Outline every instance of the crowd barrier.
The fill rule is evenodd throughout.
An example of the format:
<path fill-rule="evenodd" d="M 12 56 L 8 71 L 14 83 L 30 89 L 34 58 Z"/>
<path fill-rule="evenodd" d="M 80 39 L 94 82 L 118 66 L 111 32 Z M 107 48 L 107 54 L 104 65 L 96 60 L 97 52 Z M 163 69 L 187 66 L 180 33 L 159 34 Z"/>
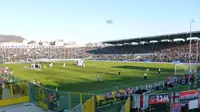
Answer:
<path fill-rule="evenodd" d="M 83 110 L 83 106 L 80 102 L 80 104 L 76 106 L 72 109 L 71 110 L 70 112 L 85 112 Z"/>
<path fill-rule="evenodd" d="M 120 111 L 121 112 L 125 112 L 125 106 L 123 105 Z"/>
<path fill-rule="evenodd" d="M 0 79 L 7 78 L 9 80 L 7 81 L 11 81 L 8 83 L 17 83 L 22 81 L 22 79 L 9 74 L 0 74 Z"/>
<path fill-rule="evenodd" d="M 29 96 L 28 90 L 28 86 L 27 82 L 21 82 L 14 84 L 2 85 L 2 87 L 0 87 L 0 106 L 4 106 L 16 104 L 27 102 L 29 102 L 30 101 Z"/>
<path fill-rule="evenodd" d="M 83 105 L 83 112 L 95 112 L 95 95 L 91 94 L 82 93 L 76 92 L 72 92 L 60 91 L 47 88 L 28 82 L 25 81 L 21 79 L 8 74 L 0 74 L 0 79 L 4 79 L 6 78 L 9 84 L 3 84 L 5 83 L 0 84 L 0 106 L 5 106 L 22 103 L 29 102 L 33 102 L 38 105 L 45 110 L 49 110 L 50 107 L 49 102 L 49 97 L 50 95 L 54 96 L 53 103 L 55 111 L 56 110 L 71 110 L 78 105 L 81 104 Z"/>
<path fill-rule="evenodd" d="M 71 110 L 75 107 L 80 104 L 83 104 L 83 112 L 94 112 L 95 105 L 95 101 L 94 96 L 95 95 L 82 93 L 68 92 L 55 90 L 42 87 L 36 85 L 31 83 L 29 83 L 29 90 L 31 94 L 30 99 L 31 101 L 36 103 L 37 104 L 45 110 L 48 110 L 49 108 L 49 95 L 51 95 L 51 93 L 54 97 L 55 98 L 53 102 L 54 104 L 54 110 Z"/>

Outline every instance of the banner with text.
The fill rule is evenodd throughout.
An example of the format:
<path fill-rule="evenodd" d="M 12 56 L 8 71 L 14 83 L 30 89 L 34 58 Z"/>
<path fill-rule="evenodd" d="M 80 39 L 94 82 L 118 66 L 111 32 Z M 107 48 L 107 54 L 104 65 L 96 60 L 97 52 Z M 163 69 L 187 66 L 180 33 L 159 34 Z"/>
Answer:
<path fill-rule="evenodd" d="M 198 95 L 198 107 L 200 107 L 200 88 L 197 89 L 199 94 Z"/>
<path fill-rule="evenodd" d="M 170 97 L 170 95 L 168 94 L 159 94 L 155 95 L 150 95 L 149 98 L 149 104 L 156 104 L 165 103 L 169 103 Z"/>
<path fill-rule="evenodd" d="M 180 92 L 180 102 L 183 103 L 189 103 L 189 101 L 196 100 L 198 99 L 198 91 L 196 90 L 192 90 L 190 91 L 186 91 Z"/>

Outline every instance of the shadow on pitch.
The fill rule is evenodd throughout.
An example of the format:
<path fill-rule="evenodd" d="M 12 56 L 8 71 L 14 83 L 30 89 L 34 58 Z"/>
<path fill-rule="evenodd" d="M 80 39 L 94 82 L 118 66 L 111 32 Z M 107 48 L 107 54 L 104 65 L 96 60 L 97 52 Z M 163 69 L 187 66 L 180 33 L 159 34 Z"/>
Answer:
<path fill-rule="evenodd" d="M 126 66 L 113 66 L 113 68 L 124 69 L 138 70 L 144 71 L 148 68 L 150 72 L 151 71 L 158 72 L 158 69 L 160 68 L 156 67 L 149 67 L 150 66 L 146 67 L 135 66 L 133 65 L 129 66 L 125 65 Z M 174 69 L 164 68 L 161 67 L 161 72 L 165 72 L 172 73 L 174 72 Z"/>
<path fill-rule="evenodd" d="M 134 75 L 132 76 L 123 76 L 123 75 L 118 78 L 118 76 L 116 76 L 112 77 L 117 79 L 104 80 L 100 80 L 102 81 L 98 82 L 94 79 L 95 80 L 88 79 L 81 77 L 80 76 L 79 81 L 69 82 L 62 80 L 57 80 L 55 79 L 54 83 L 58 84 L 56 85 L 58 86 L 52 85 L 44 85 L 55 90 L 55 88 L 58 88 L 58 90 L 74 92 L 82 92 L 95 91 L 99 91 L 96 93 L 100 94 L 104 94 L 106 91 L 110 90 L 111 92 L 114 88 L 114 90 L 119 90 L 116 88 L 120 87 L 120 89 L 126 89 L 130 87 L 133 87 L 146 84 L 147 83 L 149 83 L 148 81 L 154 80 L 153 82 L 157 81 L 159 80 L 154 77 L 149 77 L 146 83 L 144 80 L 143 77 L 139 77 Z M 162 77 L 159 78 L 169 77 L 168 76 L 170 75 L 166 75 Z M 107 88 L 109 89 L 104 89 Z M 80 80 L 81 78 L 81 82 Z"/>

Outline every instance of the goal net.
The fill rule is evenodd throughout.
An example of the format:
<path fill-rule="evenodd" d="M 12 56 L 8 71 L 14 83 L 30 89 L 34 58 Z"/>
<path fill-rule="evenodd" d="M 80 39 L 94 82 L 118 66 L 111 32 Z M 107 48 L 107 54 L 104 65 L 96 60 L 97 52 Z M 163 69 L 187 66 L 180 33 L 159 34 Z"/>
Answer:
<path fill-rule="evenodd" d="M 183 75 L 191 73 L 192 74 L 199 74 L 199 68 L 200 64 L 191 63 L 190 67 L 188 63 L 181 63 L 179 64 L 175 64 L 174 69 L 174 75 Z M 190 68 L 192 69 L 189 69 Z"/>

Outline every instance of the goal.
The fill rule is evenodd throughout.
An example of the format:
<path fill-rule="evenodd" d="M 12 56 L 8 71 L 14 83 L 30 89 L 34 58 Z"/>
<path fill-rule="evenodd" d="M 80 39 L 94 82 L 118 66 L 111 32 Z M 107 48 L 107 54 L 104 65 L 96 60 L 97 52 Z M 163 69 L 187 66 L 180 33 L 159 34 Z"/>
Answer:
<path fill-rule="evenodd" d="M 182 63 L 178 64 L 175 64 L 174 69 L 174 75 L 183 75 L 191 73 L 192 74 L 199 74 L 199 71 L 198 66 L 200 66 L 200 65 L 195 63 L 191 63 L 191 69 L 189 70 L 190 67 L 188 63 Z"/>

